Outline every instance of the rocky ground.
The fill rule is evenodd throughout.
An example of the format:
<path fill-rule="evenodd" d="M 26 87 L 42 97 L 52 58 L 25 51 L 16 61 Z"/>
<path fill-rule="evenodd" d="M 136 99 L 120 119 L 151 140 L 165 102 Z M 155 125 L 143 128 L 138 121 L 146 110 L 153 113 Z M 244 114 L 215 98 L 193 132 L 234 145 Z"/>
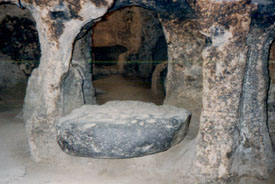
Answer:
<path fill-rule="evenodd" d="M 191 133 L 184 142 L 168 151 L 156 155 L 158 156 L 149 156 L 133 159 L 113 160 L 107 159 L 94 159 L 78 158 L 72 159 L 70 163 L 65 162 L 66 157 L 58 163 L 54 163 L 50 160 L 46 162 L 36 163 L 31 160 L 23 121 L 17 118 L 22 109 L 25 85 L 20 85 L 16 87 L 0 91 L 0 180 L 0 184 L 92 184 L 157 184 L 183 184 L 185 179 L 180 177 L 178 172 L 173 171 L 171 168 L 177 167 L 177 157 L 170 158 L 177 155 L 172 152 L 177 152 L 182 144 L 188 144 L 192 143 L 191 138 L 196 134 L 198 127 L 198 123 L 190 127 Z M 143 87 L 137 83 L 132 83 L 118 76 L 113 76 L 95 82 L 95 86 L 101 89 L 101 95 L 98 95 L 98 103 L 102 104 L 114 97 L 114 100 L 129 100 L 132 96 L 132 100 L 152 101 L 152 97 L 149 89 Z M 243 184 L 272 184 L 275 180 L 275 175 L 266 182 L 256 181 L 253 182 L 245 180 Z M 161 104 L 163 99 L 154 99 L 153 102 Z M 112 87 L 107 84 L 108 81 L 117 84 Z M 108 86 L 112 91 L 108 91 Z"/>
<path fill-rule="evenodd" d="M 162 184 L 173 183 L 177 183 L 177 179 L 170 174 L 157 173 L 152 169 L 142 165 L 136 164 L 139 159 L 109 160 L 103 160 L 80 158 L 76 158 L 75 161 L 69 164 L 63 164 L 67 162 L 53 163 L 50 161 L 47 162 L 37 163 L 31 160 L 27 140 L 27 136 L 24 127 L 24 122 L 20 119 L 20 113 L 22 109 L 24 93 L 24 85 L 20 85 L 16 87 L 0 91 L 0 145 L 1 149 L 0 154 L 0 184 L 89 184 L 93 183 L 96 184 L 125 184 L 132 183 L 153 184 L 158 183 Z M 144 93 L 139 93 L 138 99 L 142 98 L 140 95 Z M 150 159 L 150 156 L 142 158 L 145 159 Z M 134 88 L 138 89 L 139 87 Z"/>
<path fill-rule="evenodd" d="M 12 105 L 1 105 L 0 120 L 0 144 L 1 148 L 0 157 L 0 184 L 88 184 L 95 183 L 93 184 L 138 183 L 154 184 L 157 179 L 159 183 L 168 183 L 173 178 L 150 173 L 137 171 L 131 166 L 127 164 L 127 161 L 111 160 L 110 161 L 104 160 L 96 160 L 80 159 L 76 162 L 69 165 L 64 165 L 57 163 L 53 163 L 49 162 L 45 163 L 36 163 L 31 160 L 28 149 L 27 138 L 24 128 L 24 125 L 22 121 L 15 118 L 15 116 L 19 113 L 21 109 L 17 103 Z"/>

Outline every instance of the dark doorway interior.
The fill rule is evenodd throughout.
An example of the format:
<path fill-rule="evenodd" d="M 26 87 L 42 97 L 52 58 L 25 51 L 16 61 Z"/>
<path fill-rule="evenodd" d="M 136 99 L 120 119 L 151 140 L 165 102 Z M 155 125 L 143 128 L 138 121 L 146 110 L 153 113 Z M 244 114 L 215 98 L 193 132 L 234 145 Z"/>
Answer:
<path fill-rule="evenodd" d="M 162 104 L 165 97 L 165 80 L 167 72 L 167 64 L 160 70 L 158 66 L 168 61 L 167 45 L 161 24 L 155 12 L 138 7 L 133 6 L 124 8 L 108 14 L 99 22 L 93 27 L 92 46 L 92 51 L 93 81 L 97 94 L 97 103 L 100 104 L 110 100 L 136 100 L 156 103 L 157 104 Z M 157 86 L 157 90 L 161 91 L 160 95 L 155 95 L 150 88 L 153 86 Z M 161 85 L 154 85 L 152 84 L 157 82 Z"/>

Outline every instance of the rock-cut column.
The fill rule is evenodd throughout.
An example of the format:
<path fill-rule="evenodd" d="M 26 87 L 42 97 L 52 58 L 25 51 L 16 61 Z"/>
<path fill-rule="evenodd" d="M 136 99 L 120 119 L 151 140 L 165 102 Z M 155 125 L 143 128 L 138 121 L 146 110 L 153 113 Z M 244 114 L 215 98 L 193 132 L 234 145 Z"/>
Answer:
<path fill-rule="evenodd" d="M 88 31 L 84 37 L 79 39 L 75 41 L 74 46 L 72 58 L 70 65 L 69 70 L 64 76 L 62 83 L 62 92 L 60 102 L 61 114 L 66 114 L 70 113 L 73 109 L 78 108 L 85 104 L 96 104 L 95 97 L 95 91 L 93 87 L 92 81 L 91 64 L 91 31 Z"/>
<path fill-rule="evenodd" d="M 60 2 L 51 0 L 46 2 L 40 1 L 25 0 L 20 3 L 30 9 L 32 14 L 36 21 L 36 26 L 38 31 L 42 54 L 39 68 L 35 70 L 29 80 L 24 107 L 24 115 L 31 153 L 32 157 L 37 161 L 44 159 L 51 158 L 60 151 L 57 146 L 55 132 L 55 121 L 58 116 L 62 114 L 60 111 L 60 104 L 62 80 L 68 71 L 72 55 L 73 43 L 81 28 L 87 23 L 92 20 L 100 17 L 105 14 L 107 10 L 111 5 L 113 1 L 111 0 L 105 0 L 95 1 L 81 0 L 76 3 L 64 1 Z"/>
<path fill-rule="evenodd" d="M 168 72 L 166 82 L 166 95 L 165 104 L 169 104 L 178 106 L 182 106 L 187 98 L 201 104 L 202 90 L 202 51 L 206 44 L 206 40 L 204 35 L 199 32 L 200 30 L 198 22 L 194 20 L 184 20 L 180 21 L 174 18 L 168 19 L 162 19 L 161 22 L 164 29 L 165 34 L 168 45 Z"/>
<path fill-rule="evenodd" d="M 200 10 L 201 20 L 201 33 L 208 37 L 210 44 L 203 50 L 203 108 L 200 123 L 200 128 L 198 138 L 196 166 L 205 179 L 215 184 L 216 180 L 223 181 L 230 179 L 234 179 L 238 174 L 231 171 L 235 155 L 236 149 L 239 143 L 239 133 L 238 125 L 240 121 L 239 110 L 241 104 L 243 84 L 247 59 L 248 47 L 246 42 L 250 28 L 251 18 L 251 13 L 254 7 L 246 1 L 227 1 L 201 0 L 197 4 Z"/>
<path fill-rule="evenodd" d="M 233 164 L 232 171 L 241 175 L 247 175 L 262 179 L 263 178 L 267 178 L 270 170 L 275 168 L 274 157 L 275 159 L 275 154 L 272 149 L 271 139 L 269 133 L 267 123 L 267 98 L 269 78 L 268 75 L 268 57 L 270 44 L 275 37 L 275 26 L 272 20 L 269 23 L 267 18 L 263 24 L 258 22 L 258 24 L 254 15 L 253 18 L 249 34 L 247 40 L 248 50 L 246 68 L 243 82 L 241 103 L 239 108 L 240 112 L 239 122 L 235 125 L 238 132 L 235 136 L 237 142 L 236 143 L 234 153 L 232 156 L 234 160 Z"/>
<path fill-rule="evenodd" d="M 262 179 L 268 176 L 268 171 L 272 166 L 272 149 L 267 127 L 266 112 L 267 81 L 267 63 L 268 47 L 271 41 L 268 38 L 274 29 L 274 26 L 262 28 L 254 25 L 255 17 L 253 13 L 258 10 L 256 6 L 251 4 L 247 1 L 218 2 L 209 0 L 202 0 L 198 3 L 202 18 L 201 25 L 202 33 L 209 37 L 211 43 L 203 52 L 203 64 L 204 68 L 203 75 L 204 79 L 203 98 L 203 109 L 198 139 L 196 165 L 200 173 L 207 182 L 216 183 L 238 182 L 240 178 L 249 177 Z"/>

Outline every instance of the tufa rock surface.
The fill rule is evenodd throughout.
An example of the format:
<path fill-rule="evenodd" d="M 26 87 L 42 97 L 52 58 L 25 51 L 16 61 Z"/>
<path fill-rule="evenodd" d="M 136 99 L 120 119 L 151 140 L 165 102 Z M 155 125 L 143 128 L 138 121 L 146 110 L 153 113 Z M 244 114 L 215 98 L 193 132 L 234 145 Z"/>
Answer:
<path fill-rule="evenodd" d="M 167 150 L 172 146 L 178 143 L 183 139 L 187 132 L 191 115 L 188 111 L 171 106 L 159 106 L 149 103 L 133 101 L 126 101 L 122 102 L 118 101 L 112 101 L 100 106 L 96 105 L 87 105 L 75 110 L 70 114 L 60 119 L 57 124 L 57 140 L 62 150 L 71 155 L 98 158 L 125 158 L 138 157 L 156 153 Z"/>
<path fill-rule="evenodd" d="M 104 15 L 114 1 L 108 0 L 108 5 L 99 7 L 92 1 L 82 0 L 73 2 L 45 1 L 39 1 L 26 0 L 20 1 L 22 5 L 30 10 L 36 23 L 41 49 L 41 55 L 39 67 L 34 71 L 29 79 L 25 100 L 23 113 L 32 157 L 35 161 L 39 161 L 49 159 L 54 155 L 59 155 L 61 151 L 56 143 L 55 126 L 56 118 L 64 113 L 62 99 L 64 94 L 62 90 L 64 78 L 67 74 L 70 68 L 72 59 L 79 60 L 72 57 L 73 50 L 75 39 L 81 30 L 81 28 L 91 21 Z M 82 90 L 86 90 L 88 83 L 84 82 Z M 86 76 L 81 79 L 87 79 Z"/>
<path fill-rule="evenodd" d="M 0 38 L 0 51 L 5 54 L 10 56 L 14 60 L 20 61 L 21 59 L 24 63 L 25 60 L 33 60 L 38 61 L 40 57 L 40 46 L 38 38 L 38 34 L 35 27 L 35 23 L 33 20 L 23 17 L 18 17 L 14 16 L 12 17 L 8 15 L 0 22 L 0 31 L 1 29 Z"/>
<path fill-rule="evenodd" d="M 193 100 L 203 105 L 199 131 L 195 144 L 186 152 L 186 145 L 179 146 L 180 152 L 175 152 L 177 158 L 181 158 L 171 164 L 174 168 L 175 164 L 182 165 L 173 171 L 180 174 L 180 178 L 190 177 L 193 181 L 180 183 L 238 183 L 240 178 L 248 177 L 260 179 L 267 178 L 270 170 L 275 166 L 269 133 L 266 124 L 274 114 L 272 108 L 273 88 L 268 90 L 268 74 L 267 59 L 269 46 L 274 38 L 274 2 L 270 0 L 239 1 L 235 0 L 225 1 L 207 0 L 189 1 L 175 0 L 163 1 L 115 0 L 95 1 L 85 0 L 45 1 L 23 0 L 19 1 L 11 0 L 0 0 L 1 3 L 9 2 L 14 3 L 29 9 L 35 21 L 41 48 L 41 55 L 39 68 L 34 70 L 29 80 L 24 107 L 24 117 L 32 158 L 36 161 L 56 158 L 63 153 L 59 148 L 56 139 L 56 119 L 61 116 L 64 111 L 60 111 L 66 103 L 61 103 L 64 96 L 64 77 L 70 72 L 70 68 L 78 69 L 85 65 L 73 66 L 79 58 L 72 58 L 73 49 L 78 46 L 74 43 L 82 28 L 94 22 L 109 12 L 131 5 L 139 6 L 156 11 L 162 25 L 168 46 L 168 71 L 166 83 L 166 104 L 172 104 L 177 105 L 183 102 L 184 97 L 189 97 Z M 191 167 L 186 167 L 186 161 L 190 163 Z M 270 73 L 269 77 L 273 80 L 273 73 Z M 89 81 L 84 89 L 89 89 Z M 187 153 L 192 153 L 192 159 Z M 80 69 L 79 74 L 85 71 Z M 81 79 L 87 79 L 86 75 Z M 76 82 L 80 79 L 76 77 Z M 269 99 L 268 104 L 265 99 Z"/>
<path fill-rule="evenodd" d="M 270 83 L 269 81 L 268 99 L 267 109 L 268 115 L 268 123 L 271 139 L 273 143 L 273 148 L 275 151 L 275 44 L 274 40 L 271 46 L 270 45 L 269 63 L 268 62 L 269 68 L 269 77 Z"/>
<path fill-rule="evenodd" d="M 0 89 L 5 88 L 9 88 L 14 87 L 19 84 L 26 83 L 27 81 L 27 77 L 17 64 L 5 56 L 1 56 L 1 52 L 0 55 Z"/>

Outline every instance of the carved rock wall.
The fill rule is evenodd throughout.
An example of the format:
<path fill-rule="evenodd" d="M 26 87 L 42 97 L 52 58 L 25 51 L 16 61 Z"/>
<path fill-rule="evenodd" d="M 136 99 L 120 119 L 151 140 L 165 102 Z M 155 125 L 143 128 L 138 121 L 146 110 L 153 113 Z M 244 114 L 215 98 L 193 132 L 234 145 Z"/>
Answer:
<path fill-rule="evenodd" d="M 192 112 L 192 116 L 191 120 L 190 127 L 196 127 L 199 125 L 200 117 L 202 106 L 202 100 L 203 78 L 202 71 L 203 67 L 202 52 L 206 45 L 206 39 L 204 35 L 200 33 L 200 29 L 199 24 L 196 20 L 181 20 L 172 17 L 171 19 L 162 19 L 161 21 L 164 28 L 167 41 L 168 45 L 168 65 L 167 76 L 165 82 L 165 91 L 166 93 L 165 104 L 173 105 L 184 108 Z M 198 131 L 192 131 L 191 136 L 195 137 Z"/>
<path fill-rule="evenodd" d="M 188 72 L 192 71 L 200 76 L 199 67 L 203 67 L 203 106 L 199 134 L 191 147 L 192 159 L 187 161 L 194 167 L 181 175 L 191 175 L 196 182 L 192 183 L 237 183 L 240 178 L 247 177 L 265 178 L 274 165 L 271 157 L 274 156 L 266 125 L 267 121 L 266 105 L 267 93 L 267 63 L 268 49 L 271 42 L 269 33 L 274 33 L 274 15 L 268 17 L 265 11 L 270 7 L 260 9 L 249 1 L 232 1 L 198 0 L 196 6 L 190 5 L 185 1 L 154 1 L 118 0 L 113 9 L 125 4 L 140 4 L 155 8 L 161 16 L 169 48 L 167 95 L 167 103 L 172 99 L 178 99 L 185 94 L 185 85 L 198 89 L 192 84 L 199 84 L 200 77 L 195 78 L 195 82 L 189 84 L 190 76 Z M 96 0 L 41 1 L 21 0 L 22 5 L 30 9 L 36 22 L 40 40 L 42 54 L 39 68 L 34 71 L 30 79 L 25 100 L 24 115 L 32 157 L 36 160 L 51 159 L 57 155 L 63 156 L 61 150 L 57 147 L 56 138 L 56 119 L 62 114 L 59 110 L 60 100 L 62 96 L 62 83 L 72 64 L 73 43 L 81 28 L 89 22 L 103 16 L 111 6 L 114 1 Z M 184 154 L 184 144 L 181 151 L 174 154 L 183 161 L 191 157 Z M 196 9 L 196 20 L 186 20 Z M 264 24 L 260 26 L 262 20 L 271 20 L 272 24 Z M 172 163 L 173 166 L 177 164 L 184 168 L 184 162 Z M 254 12 L 257 8 L 264 11 Z M 186 10 L 186 15 L 182 12 Z"/>
<path fill-rule="evenodd" d="M 9 4 L 5 4 L 0 6 L 0 51 L 4 54 L 8 55 L 14 60 L 20 61 L 24 63 L 28 61 L 32 61 L 32 62 L 36 61 L 37 65 L 40 57 L 40 47 L 38 38 L 38 34 L 35 27 L 35 22 L 29 10 L 26 9 L 24 10 L 14 5 Z"/>
<path fill-rule="evenodd" d="M 14 87 L 19 84 L 23 84 L 27 82 L 27 77 L 25 74 L 16 63 L 5 56 L 2 56 L 2 58 L 0 54 L 0 90 L 4 88 L 9 88 Z"/>
<path fill-rule="evenodd" d="M 91 43 L 91 31 L 89 31 L 84 37 L 76 41 L 75 42 L 72 56 L 72 60 L 70 64 L 70 68 L 68 72 L 64 75 L 62 83 L 62 94 L 60 100 L 60 105 L 61 111 L 63 115 L 70 113 L 73 109 L 78 108 L 85 104 L 96 104 L 95 97 L 95 91 L 93 87 L 92 81 L 91 64 L 91 51 L 90 47 Z"/>
<path fill-rule="evenodd" d="M 30 9 L 33 16 L 36 22 L 41 48 L 41 55 L 39 68 L 35 69 L 29 80 L 24 107 L 24 116 L 28 138 L 32 156 L 36 161 L 48 159 L 52 158 L 57 155 L 62 155 L 57 145 L 55 137 L 55 122 L 57 117 L 63 114 L 60 110 L 60 100 L 62 97 L 62 82 L 69 69 L 72 58 L 73 46 L 75 39 L 82 27 L 92 20 L 103 16 L 111 5 L 113 1 L 90 1 L 85 0 L 81 1 L 70 1 L 66 2 L 62 1 L 21 1 L 22 5 Z"/>
<path fill-rule="evenodd" d="M 202 89 L 203 85 L 202 76 L 202 52 L 206 45 L 206 40 L 204 35 L 200 33 L 200 29 L 198 23 L 192 20 L 181 21 L 172 19 L 171 21 L 167 20 L 162 20 L 162 22 L 166 35 L 168 46 L 168 53 L 169 57 L 168 66 L 168 72 L 166 84 L 166 104 L 180 105 L 185 98 L 189 98 L 201 104 L 202 98 Z"/>
<path fill-rule="evenodd" d="M 268 124 L 272 141 L 273 143 L 273 147 L 275 150 L 275 43 L 274 40 L 271 46 L 270 45 L 269 62 L 269 75 L 270 79 L 268 95 Z"/>
<path fill-rule="evenodd" d="M 27 82 L 27 78 L 31 73 L 32 69 L 36 66 L 40 56 L 40 51 L 38 37 L 35 26 L 35 22 L 29 10 L 25 9 L 26 10 L 21 9 L 15 5 L 9 4 L 2 4 L 0 7 L 0 66 L 0 88 L 8 88 L 13 87 L 19 84 L 24 84 Z"/>
<path fill-rule="evenodd" d="M 208 1 L 198 1 L 199 8 L 202 16 L 201 26 L 202 32 L 211 39 L 211 43 L 203 50 L 203 108 L 200 125 L 199 140 L 197 147 L 197 157 L 196 164 L 201 174 L 208 178 L 215 178 L 219 181 L 228 182 L 236 182 L 238 177 L 247 175 L 260 178 L 268 176 L 268 171 L 272 166 L 272 154 L 270 141 L 266 125 L 266 111 L 265 102 L 267 89 L 266 70 L 265 66 L 267 59 L 266 54 L 269 34 L 272 29 L 268 24 L 264 29 L 256 26 L 251 28 L 251 22 L 256 22 L 251 17 L 253 11 L 257 9 L 254 5 L 250 4 L 245 1 L 233 2 L 222 2 Z"/>

